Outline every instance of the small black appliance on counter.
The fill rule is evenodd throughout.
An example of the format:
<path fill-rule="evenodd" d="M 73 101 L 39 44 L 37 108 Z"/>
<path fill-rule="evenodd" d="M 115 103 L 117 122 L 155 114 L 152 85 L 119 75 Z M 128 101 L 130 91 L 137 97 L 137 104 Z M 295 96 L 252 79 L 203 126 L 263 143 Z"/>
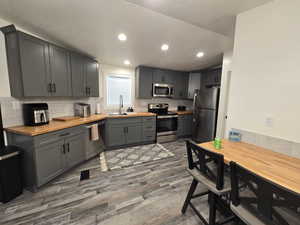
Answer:
<path fill-rule="evenodd" d="M 178 106 L 177 109 L 179 111 L 186 111 L 186 106 Z"/>
<path fill-rule="evenodd" d="M 23 109 L 24 125 L 27 126 L 38 126 L 42 125 L 49 124 L 49 113 L 48 104 L 44 103 L 32 103 L 30 104 L 23 104 Z"/>
<path fill-rule="evenodd" d="M 1 107 L 0 109 L 0 134 L 1 132 L 0 139 L 0 195 L 0 202 L 6 203 L 13 199 L 19 195 L 23 193 L 23 186 L 21 172 L 21 155 L 22 151 L 19 147 L 13 146 L 5 146 L 4 142 L 3 133 L 3 129 L 1 113 Z"/>

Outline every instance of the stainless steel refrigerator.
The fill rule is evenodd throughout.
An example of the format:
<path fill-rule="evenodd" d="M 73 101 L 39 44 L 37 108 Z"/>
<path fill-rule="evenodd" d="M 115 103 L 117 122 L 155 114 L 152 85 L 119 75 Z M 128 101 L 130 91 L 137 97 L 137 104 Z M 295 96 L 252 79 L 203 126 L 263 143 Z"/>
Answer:
<path fill-rule="evenodd" d="M 195 142 L 200 143 L 210 141 L 214 139 L 216 135 L 216 130 L 218 110 L 220 87 L 211 87 L 209 88 L 203 88 L 200 90 L 196 90 L 194 97 L 193 114 L 192 138 Z"/>

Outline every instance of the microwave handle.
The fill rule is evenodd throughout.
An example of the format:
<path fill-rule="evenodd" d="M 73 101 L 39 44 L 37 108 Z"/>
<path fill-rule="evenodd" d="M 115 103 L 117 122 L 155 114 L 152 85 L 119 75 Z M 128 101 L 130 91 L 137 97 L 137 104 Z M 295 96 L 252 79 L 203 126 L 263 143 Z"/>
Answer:
<path fill-rule="evenodd" d="M 174 89 L 175 88 L 171 87 L 169 89 L 169 94 L 170 96 L 174 94 Z"/>

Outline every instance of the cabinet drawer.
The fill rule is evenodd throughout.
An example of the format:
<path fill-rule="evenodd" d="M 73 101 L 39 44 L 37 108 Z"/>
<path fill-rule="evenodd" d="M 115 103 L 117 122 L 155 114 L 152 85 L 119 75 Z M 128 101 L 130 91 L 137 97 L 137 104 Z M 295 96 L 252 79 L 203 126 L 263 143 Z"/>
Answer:
<path fill-rule="evenodd" d="M 156 123 L 156 117 L 143 117 L 143 122 L 146 123 L 150 122 L 155 123 Z"/>
<path fill-rule="evenodd" d="M 145 131 L 149 130 L 150 131 L 155 131 L 156 129 L 156 125 L 157 124 L 153 123 L 149 122 L 151 123 L 144 123 L 143 126 L 143 130 Z"/>
<path fill-rule="evenodd" d="M 49 133 L 41 135 L 35 136 L 34 138 L 34 142 L 35 146 L 47 145 L 48 144 L 55 141 L 75 135 L 82 133 L 84 130 L 83 131 L 83 126 L 76 126 L 76 127 L 64 129 L 59 131 Z"/>
<path fill-rule="evenodd" d="M 154 141 L 156 138 L 156 132 L 151 131 L 147 131 L 143 133 L 143 140 L 146 141 Z"/>
<path fill-rule="evenodd" d="M 114 118 L 116 119 L 109 118 L 108 120 L 107 118 L 107 123 L 110 124 L 120 124 L 135 123 L 140 123 L 142 122 L 142 118 Z"/>

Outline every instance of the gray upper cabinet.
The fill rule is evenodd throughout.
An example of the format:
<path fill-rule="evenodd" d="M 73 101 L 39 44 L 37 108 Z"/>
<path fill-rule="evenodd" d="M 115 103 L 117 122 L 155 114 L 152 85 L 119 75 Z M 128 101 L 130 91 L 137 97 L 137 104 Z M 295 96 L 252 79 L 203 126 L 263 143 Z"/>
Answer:
<path fill-rule="evenodd" d="M 81 97 L 86 96 L 87 92 L 86 93 L 85 80 L 85 63 L 84 58 L 82 55 L 75 53 L 71 53 L 70 59 L 71 63 L 71 74 L 72 74 L 71 78 L 72 82 L 72 96 L 77 97 Z"/>
<path fill-rule="evenodd" d="M 87 57 L 85 62 L 86 70 L 86 90 L 87 96 L 92 97 L 99 97 L 99 77 L 98 66 L 98 62 L 88 58 Z"/>
<path fill-rule="evenodd" d="M 151 99 L 153 94 L 152 92 L 153 88 L 153 69 L 149 67 L 140 66 L 136 68 L 135 79 L 136 77 L 136 87 L 135 91 L 136 95 L 137 98 L 146 99 Z"/>
<path fill-rule="evenodd" d="M 188 93 L 188 99 L 193 99 L 194 97 L 195 90 L 200 89 L 201 85 L 201 74 L 199 73 L 190 73 L 189 76 Z"/>
<path fill-rule="evenodd" d="M 200 73 L 190 75 L 188 72 L 176 71 L 172 70 L 155 68 L 143 66 L 140 66 L 136 68 L 135 84 L 136 88 L 136 97 L 142 99 L 151 99 L 153 96 L 153 83 L 169 84 L 174 86 L 174 99 L 193 99 L 193 94 L 195 89 L 200 89 Z"/>
<path fill-rule="evenodd" d="M 53 45 L 49 45 L 50 55 L 50 70 L 51 78 L 50 76 L 52 90 L 51 91 L 51 95 L 60 97 L 63 96 L 70 96 L 72 95 L 71 88 L 71 75 L 70 62 L 69 58 L 70 56 L 68 51 L 62 48 Z"/>
<path fill-rule="evenodd" d="M 204 70 L 202 73 L 202 79 L 201 84 L 202 82 L 202 87 L 205 87 L 215 85 L 219 85 L 221 84 L 221 80 L 222 68 L 218 68 L 216 69 Z"/>
<path fill-rule="evenodd" d="M 73 96 L 78 97 L 99 97 L 99 79 L 98 62 L 95 61 L 82 55 L 75 53 L 71 53 L 71 58 L 70 56 L 71 61 L 72 87 L 72 92 Z"/>
<path fill-rule="evenodd" d="M 84 96 L 99 97 L 99 92 L 98 63 L 86 56 L 79 58 L 72 56 L 70 61 L 70 51 L 61 47 L 56 46 L 52 44 L 35 37 L 16 30 L 17 29 L 12 25 L 0 28 L 5 35 L 6 48 L 8 67 L 11 95 L 14 97 L 43 97 L 54 96 L 65 97 L 72 96 L 79 97 Z"/>
<path fill-rule="evenodd" d="M 21 32 L 14 32 L 12 33 L 8 33 L 5 37 L 6 41 L 7 59 L 11 93 L 12 97 L 32 97 L 49 96 L 50 94 L 48 87 L 50 83 L 48 79 L 49 73 L 49 48 L 47 43 L 41 40 L 28 35 Z"/>
<path fill-rule="evenodd" d="M 175 72 L 174 75 L 174 82 L 175 80 L 174 89 L 174 98 L 179 99 L 185 99 L 187 98 L 188 86 L 188 82 L 189 78 L 188 73 L 180 72 Z"/>
<path fill-rule="evenodd" d="M 174 71 L 163 69 L 154 69 L 153 78 L 153 83 L 172 84 L 174 83 L 174 76 L 173 78 Z"/>

